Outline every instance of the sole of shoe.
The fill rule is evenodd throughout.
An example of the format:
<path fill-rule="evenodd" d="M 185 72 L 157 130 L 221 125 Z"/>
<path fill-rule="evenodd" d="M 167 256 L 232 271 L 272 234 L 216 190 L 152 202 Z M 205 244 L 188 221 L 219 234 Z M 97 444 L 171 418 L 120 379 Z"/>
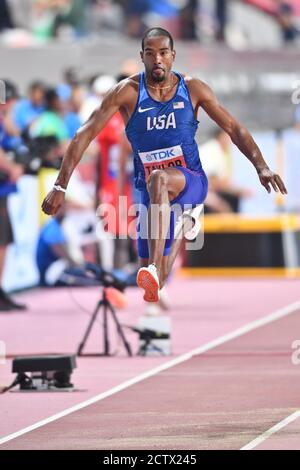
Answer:
<path fill-rule="evenodd" d="M 142 268 L 138 271 L 137 276 L 137 283 L 138 287 L 139 287 L 145 291 L 144 297 L 143 297 L 145 301 L 150 302 L 158 302 L 159 298 L 159 285 L 157 281 L 147 268 Z"/>

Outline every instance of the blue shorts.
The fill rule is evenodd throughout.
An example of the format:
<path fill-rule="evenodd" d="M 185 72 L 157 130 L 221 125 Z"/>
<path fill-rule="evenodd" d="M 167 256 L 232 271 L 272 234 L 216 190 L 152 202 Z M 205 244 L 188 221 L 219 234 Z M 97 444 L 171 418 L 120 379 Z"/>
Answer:
<path fill-rule="evenodd" d="M 170 202 L 172 209 L 177 205 L 182 209 L 186 210 L 195 207 L 205 201 L 208 189 L 208 182 L 204 171 L 200 172 L 195 172 L 184 167 L 175 167 L 185 175 L 185 186 L 178 196 Z M 147 229 L 147 219 L 148 209 L 150 202 L 150 198 L 147 190 L 141 192 L 139 216 L 137 228 L 138 236 L 137 240 L 138 244 L 138 254 L 140 258 L 149 258 L 148 236 Z M 169 255 L 174 237 L 174 233 L 176 221 L 176 210 L 171 210 L 169 232 L 167 237 L 163 254 L 165 256 Z"/>

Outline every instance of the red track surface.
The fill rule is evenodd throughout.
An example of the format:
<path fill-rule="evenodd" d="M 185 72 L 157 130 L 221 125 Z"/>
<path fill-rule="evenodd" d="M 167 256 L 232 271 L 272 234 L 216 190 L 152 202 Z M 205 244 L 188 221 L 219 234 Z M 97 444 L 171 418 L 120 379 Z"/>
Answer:
<path fill-rule="evenodd" d="M 300 400 L 300 366 L 291 364 L 292 342 L 300 337 L 299 327 L 300 315 L 298 311 L 247 333 L 100 401 L 2 445 L 1 449 L 231 449 L 238 449 L 251 441 L 299 408 Z M 299 281 L 244 281 L 194 280 L 175 280 L 170 289 L 176 308 L 173 313 L 173 346 L 175 355 L 183 353 L 298 300 Z M 93 396 L 170 359 L 162 358 L 128 358 L 124 356 L 112 358 L 82 358 L 74 379 L 75 385 L 89 390 L 75 394 L 8 394 L 1 397 L 2 417 L 1 423 L 2 437 Z M 300 423 L 298 419 L 268 439 L 256 448 L 300 448 Z M 63 317 L 54 317 L 48 324 L 48 330 L 56 325 L 57 337 L 45 343 L 44 351 L 53 351 L 56 344 L 60 351 L 71 349 L 72 331 L 86 324 L 87 316 L 74 314 L 64 349 L 62 331 L 57 329 Z M 31 330 L 29 321 L 24 339 L 12 337 L 12 331 L 5 337 L 9 354 L 23 346 L 22 352 L 30 352 L 26 337 L 41 327 L 37 320 Z M 130 293 L 130 323 L 140 315 L 140 298 L 134 289 Z M 31 352 L 44 352 L 36 336 L 31 334 Z M 16 325 L 21 321 L 25 329 L 25 317 L 16 314 L 8 319 Z M 70 305 L 66 301 L 60 315 L 68 317 Z M 42 293 L 38 292 L 33 295 L 32 304 Z M 6 316 L 2 323 L 8 325 Z M 6 367 L 6 379 L 10 376 Z M 87 295 L 82 290 L 80 296 Z"/>

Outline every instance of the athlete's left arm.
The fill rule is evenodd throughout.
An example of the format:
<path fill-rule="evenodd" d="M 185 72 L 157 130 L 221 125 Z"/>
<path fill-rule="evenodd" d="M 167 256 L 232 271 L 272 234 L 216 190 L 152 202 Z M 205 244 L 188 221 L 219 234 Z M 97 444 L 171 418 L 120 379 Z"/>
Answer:
<path fill-rule="evenodd" d="M 286 188 L 281 178 L 278 174 L 272 172 L 265 161 L 259 148 L 248 130 L 243 126 L 221 105 L 213 92 L 206 83 L 194 78 L 189 81 L 189 88 L 192 99 L 196 104 L 196 109 L 202 107 L 206 112 L 230 137 L 232 141 L 239 149 L 251 162 L 254 166 L 258 174 L 261 183 L 270 194 L 271 190 L 270 183 L 276 193 L 279 189 L 282 194 L 287 194 Z"/>

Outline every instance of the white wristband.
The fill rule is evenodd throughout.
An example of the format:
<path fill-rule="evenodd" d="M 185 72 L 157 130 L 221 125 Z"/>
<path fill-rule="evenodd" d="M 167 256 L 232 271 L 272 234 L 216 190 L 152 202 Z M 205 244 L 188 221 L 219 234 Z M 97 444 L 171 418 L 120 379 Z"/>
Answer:
<path fill-rule="evenodd" d="M 61 191 L 65 193 L 66 191 L 67 190 L 59 185 L 54 185 L 53 188 L 58 191 Z"/>

